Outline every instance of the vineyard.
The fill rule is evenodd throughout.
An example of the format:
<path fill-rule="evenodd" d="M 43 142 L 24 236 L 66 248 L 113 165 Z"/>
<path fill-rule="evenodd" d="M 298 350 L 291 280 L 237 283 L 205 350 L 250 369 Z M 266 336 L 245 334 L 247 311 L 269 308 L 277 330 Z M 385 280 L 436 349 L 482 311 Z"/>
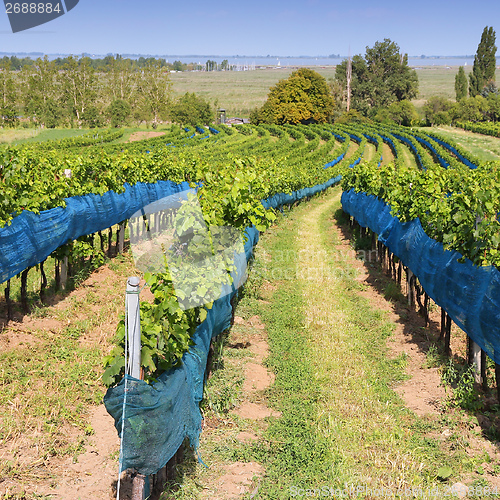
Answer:
<path fill-rule="evenodd" d="M 1 148 L 0 175 L 2 194 L 0 205 L 0 283 L 5 283 L 5 299 L 1 304 L 9 321 L 19 305 L 26 314 L 30 308 L 26 285 L 29 277 L 40 282 L 40 301 L 47 295 L 49 273 L 56 288 L 66 287 L 79 269 L 90 262 L 95 269 L 118 249 L 122 252 L 137 231 L 129 221 L 136 212 L 165 198 L 189 190 L 196 193 L 207 227 L 233 227 L 242 235 L 248 262 L 260 235 L 274 223 L 279 213 L 339 183 L 343 189 L 342 206 L 369 242 L 367 250 L 374 251 L 399 283 L 405 275 L 409 292 L 424 315 L 428 315 L 430 299 L 441 308 L 444 349 L 449 350 L 451 320 L 496 364 L 500 366 L 500 164 L 480 161 L 465 150 L 436 133 L 396 126 L 354 124 L 295 126 L 253 125 L 177 128 L 159 137 L 128 144 L 118 143 L 121 133 L 108 132 L 34 145 Z M 203 300 L 205 285 L 197 275 L 190 290 L 197 307 L 181 308 L 169 271 L 145 274 L 154 300 L 141 303 L 143 382 L 126 375 L 126 322 L 118 324 L 116 346 L 104 359 L 103 384 L 109 388 L 104 401 L 120 432 L 131 443 L 121 459 L 121 468 L 133 468 L 145 476 L 156 475 L 174 455 L 186 437 L 196 446 L 202 426 L 198 405 L 202 397 L 207 358 L 211 340 L 229 327 L 237 289 L 216 300 Z M 133 408 L 142 407 L 122 428 L 126 379 L 133 385 Z M 159 436 L 167 418 L 171 429 L 166 437 L 153 444 L 140 436 L 139 428 L 147 435 Z M 148 230 L 162 227 L 162 220 L 149 212 L 142 217 Z M 166 399 L 150 410 L 151 390 L 163 393 Z M 234 269 L 228 263 L 227 274 L 235 281 Z M 486 362 L 478 370 L 484 375 Z M 499 134 L 495 129 L 482 133 Z M 14 300 L 13 289 L 20 291 Z M 176 401 L 167 394 L 177 394 Z"/>

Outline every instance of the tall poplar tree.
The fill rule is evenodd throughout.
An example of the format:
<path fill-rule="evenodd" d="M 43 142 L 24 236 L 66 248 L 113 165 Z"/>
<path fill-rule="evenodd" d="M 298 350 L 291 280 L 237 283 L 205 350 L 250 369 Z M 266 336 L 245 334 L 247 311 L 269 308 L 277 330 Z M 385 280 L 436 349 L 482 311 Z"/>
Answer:
<path fill-rule="evenodd" d="M 486 26 L 483 31 L 474 60 L 473 69 L 469 76 L 469 95 L 473 97 L 481 93 L 484 87 L 488 84 L 495 81 L 496 57 L 495 32 L 492 27 Z"/>
<path fill-rule="evenodd" d="M 463 66 L 459 66 L 458 74 L 455 77 L 455 86 L 456 100 L 457 102 L 466 97 L 467 97 L 467 93 L 468 89 L 467 80 Z"/>

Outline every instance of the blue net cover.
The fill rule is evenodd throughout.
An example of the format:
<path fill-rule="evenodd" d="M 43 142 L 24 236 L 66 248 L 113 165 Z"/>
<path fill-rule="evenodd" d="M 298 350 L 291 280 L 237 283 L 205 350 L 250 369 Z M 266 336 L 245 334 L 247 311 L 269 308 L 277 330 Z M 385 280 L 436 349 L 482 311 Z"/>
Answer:
<path fill-rule="evenodd" d="M 196 449 L 198 445 L 202 419 L 199 404 L 203 396 L 203 387 L 207 360 L 211 339 L 230 327 L 232 312 L 231 299 L 237 291 L 233 286 L 232 292 L 215 301 L 204 322 L 198 326 L 193 337 L 194 345 L 184 354 L 182 365 L 161 375 L 156 383 L 150 385 L 128 376 L 115 387 L 109 389 L 104 398 L 105 407 L 115 420 L 115 426 L 123 442 L 123 454 L 122 469 L 132 468 L 145 475 L 154 474 L 167 463 L 187 437 Z M 235 262 L 237 269 L 234 282 L 244 273 L 247 259 L 251 258 L 254 246 L 258 240 L 258 232 L 254 227 L 246 229 L 245 257 L 238 256 Z M 124 431 L 122 436 L 122 417 L 125 413 Z M 125 411 L 124 406 L 125 385 L 127 385 Z"/>
<path fill-rule="evenodd" d="M 151 203 L 179 192 L 189 189 L 189 184 L 185 182 L 179 184 L 169 181 L 160 181 L 153 184 L 138 183 L 132 186 L 125 184 L 125 191 L 120 194 L 110 191 L 101 196 L 92 194 L 65 199 L 66 207 L 58 207 L 35 214 L 26 210 L 14 218 L 10 225 L 0 229 L 0 283 L 6 281 L 26 269 L 43 261 L 55 250 L 68 242 L 89 234 L 104 230 L 129 218 L 137 211 Z"/>
<path fill-rule="evenodd" d="M 223 296 L 215 302 L 206 319 L 197 329 L 193 338 L 195 344 L 184 356 L 181 366 L 162 375 L 156 383 L 151 385 L 128 376 L 117 386 L 108 390 L 104 399 L 107 410 L 114 417 L 117 430 L 121 435 L 123 406 L 125 400 L 124 444 L 122 469 L 132 468 L 145 475 L 153 474 L 163 467 L 174 454 L 187 436 L 196 448 L 201 430 L 201 416 L 199 405 L 203 395 L 204 376 L 211 338 L 229 328 L 232 315 L 230 300 L 237 291 L 233 285 L 230 293 Z M 59 207 L 36 214 L 26 211 L 14 219 L 10 225 L 0 229 L 0 282 L 6 281 L 28 267 L 43 262 L 56 248 L 82 236 L 94 233 L 126 220 L 139 210 L 154 203 L 161 209 L 162 199 L 189 189 L 189 184 L 185 182 L 178 184 L 168 181 L 160 181 L 154 184 L 137 183 L 133 186 L 126 184 L 124 193 L 108 192 L 101 196 L 95 195 L 67 198 L 65 208 Z M 290 193 L 280 193 L 262 202 L 264 206 L 277 208 L 315 194 L 339 182 L 342 177 L 338 176 L 322 184 Z M 258 232 L 254 227 L 246 229 L 245 255 L 235 255 L 235 283 L 237 283 L 258 239 Z"/>
<path fill-rule="evenodd" d="M 390 214 L 390 207 L 384 202 L 374 196 L 351 191 L 343 193 L 341 198 L 343 209 L 357 220 L 361 226 L 368 227 L 379 235 L 379 240 L 383 243 L 416 275 L 427 294 L 440 306 L 444 308 L 456 324 L 496 362 L 500 364 L 500 271 L 493 266 L 477 267 L 467 258 L 463 263 L 461 254 L 455 251 L 444 250 L 442 244 L 432 239 L 424 232 L 418 219 L 404 224 Z"/>
<path fill-rule="evenodd" d="M 161 375 L 156 383 L 149 385 L 145 382 L 128 377 L 106 392 L 104 402 L 107 410 L 115 420 L 115 426 L 121 438 L 122 421 L 125 387 L 127 383 L 123 445 L 122 469 L 132 468 L 145 475 L 155 474 L 170 460 L 186 437 L 197 449 L 202 419 L 198 403 L 202 400 L 204 378 L 209 348 L 211 339 L 229 328 L 232 315 L 231 299 L 237 291 L 233 286 L 232 292 L 222 297 L 215 302 L 206 319 L 197 329 L 193 338 L 195 344 L 183 357 L 182 365 Z M 280 193 L 261 202 L 267 208 L 272 207 L 276 208 L 315 194 L 340 181 L 341 176 L 337 176 L 323 184 L 290 193 Z M 253 227 L 246 230 L 245 257 L 236 256 L 235 263 L 237 268 L 234 283 L 238 282 L 244 267 L 251 256 L 259 235 L 258 231 Z"/>

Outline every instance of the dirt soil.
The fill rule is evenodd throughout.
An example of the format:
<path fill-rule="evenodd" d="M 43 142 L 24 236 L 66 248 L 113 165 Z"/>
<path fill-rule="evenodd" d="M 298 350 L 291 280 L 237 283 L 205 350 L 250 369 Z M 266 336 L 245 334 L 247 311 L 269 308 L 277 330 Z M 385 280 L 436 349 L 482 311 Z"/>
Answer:
<path fill-rule="evenodd" d="M 24 480 L 21 484 L 16 478 L 0 478 L 0 498 L 45 498 L 64 500 L 106 500 L 112 497 L 112 484 L 117 480 L 118 466 L 119 439 L 112 418 L 102 404 L 85 409 L 89 412 L 89 423 L 95 433 L 87 437 L 83 430 L 70 426 L 62 430 L 65 440 L 76 443 L 85 439 L 85 451 L 77 456 L 41 456 L 36 445 L 36 436 L 18 436 L 13 439 L 6 439 L 0 446 L 0 462 L 8 460 L 27 465 L 31 464 L 33 481 L 28 484 Z M 117 289 L 111 284 L 123 278 L 105 266 L 94 273 L 79 287 L 49 307 L 47 317 L 39 318 L 20 315 L 0 331 L 0 350 L 6 351 L 22 344 L 28 345 L 40 342 L 39 332 L 43 331 L 55 335 L 60 334 L 69 324 L 84 318 L 88 311 L 83 314 L 77 312 L 65 322 L 50 316 L 71 308 L 73 303 L 81 301 L 84 296 L 90 292 L 95 293 L 95 300 L 91 307 L 97 315 L 102 306 Z M 109 341 L 115 334 L 118 318 L 118 314 L 105 318 L 91 333 L 80 338 L 79 342 L 102 346 L 103 354 L 109 347 Z M 20 493 L 20 488 L 28 496 L 12 497 L 6 495 Z M 121 295 L 123 290 L 119 289 Z"/>
<path fill-rule="evenodd" d="M 133 142 L 148 139 L 165 135 L 165 132 L 145 131 L 139 131 L 132 134 L 131 134 L 129 139 L 128 142 Z"/>

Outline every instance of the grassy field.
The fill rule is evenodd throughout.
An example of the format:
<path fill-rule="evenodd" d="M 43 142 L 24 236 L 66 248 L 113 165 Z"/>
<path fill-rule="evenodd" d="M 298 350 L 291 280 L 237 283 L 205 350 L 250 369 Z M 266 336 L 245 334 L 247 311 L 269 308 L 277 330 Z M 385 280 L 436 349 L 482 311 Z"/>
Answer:
<path fill-rule="evenodd" d="M 91 129 L 47 129 L 43 130 L 39 128 L 21 129 L 0 129 L 0 144 L 3 143 L 16 144 L 38 142 L 49 140 L 56 140 L 76 136 L 82 135 L 89 132 Z"/>
<path fill-rule="evenodd" d="M 252 71 L 204 72 L 192 72 L 172 73 L 171 77 L 175 94 L 181 95 L 187 92 L 193 92 L 227 110 L 227 116 L 248 117 L 251 110 L 257 106 L 261 106 L 266 99 L 270 88 L 281 79 L 287 79 L 294 69 L 290 68 L 282 68 L 280 69 L 260 69 Z M 326 68 L 313 68 L 326 78 L 333 78 L 335 73 L 334 67 Z"/>

